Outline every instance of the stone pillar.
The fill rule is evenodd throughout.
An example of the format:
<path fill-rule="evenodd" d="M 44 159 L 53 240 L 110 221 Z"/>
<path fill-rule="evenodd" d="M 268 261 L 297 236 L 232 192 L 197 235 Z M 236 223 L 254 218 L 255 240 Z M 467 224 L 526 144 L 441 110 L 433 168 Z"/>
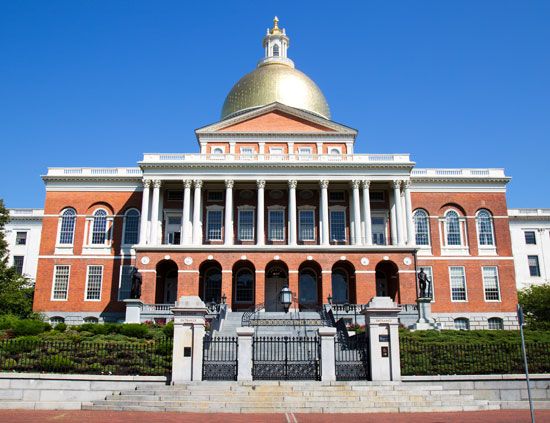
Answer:
<path fill-rule="evenodd" d="M 431 304 L 432 298 L 417 298 L 416 303 L 417 301 L 418 313 L 418 318 L 417 322 L 413 325 L 412 330 L 422 330 L 439 329 L 437 325 L 431 315 Z"/>
<path fill-rule="evenodd" d="M 362 180 L 363 198 L 363 213 L 365 224 L 365 235 L 364 244 L 368 246 L 372 245 L 372 224 L 370 204 L 370 180 Z"/>
<path fill-rule="evenodd" d="M 336 381 L 335 349 L 335 342 L 336 328 L 330 327 L 322 327 L 317 330 L 320 338 L 321 358 L 320 368 L 321 372 L 321 381 Z"/>
<path fill-rule="evenodd" d="M 297 222 L 296 199 L 296 194 L 297 180 L 288 180 L 289 192 L 289 232 L 288 241 L 289 245 L 297 245 Z"/>
<path fill-rule="evenodd" d="M 360 180 L 353 180 L 351 184 L 352 185 L 353 207 L 353 223 L 355 230 L 355 235 L 353 241 L 353 245 L 360 245 L 363 243 L 361 239 L 361 233 L 362 235 L 361 226 L 360 198 L 359 190 L 360 184 Z"/>
<path fill-rule="evenodd" d="M 150 238 L 149 243 L 153 245 L 158 245 L 158 240 L 159 218 L 159 206 L 160 194 L 161 180 L 153 180 L 153 193 L 151 215 L 151 234 Z"/>
<path fill-rule="evenodd" d="M 174 315 L 173 360 L 172 358 L 172 384 L 179 384 L 191 381 L 202 381 L 203 342 L 205 333 L 205 316 L 207 313 L 207 308 L 201 299 L 197 296 L 180 297 L 180 299 L 171 310 Z"/>
<path fill-rule="evenodd" d="M 265 212 L 264 207 L 265 203 L 264 199 L 266 180 L 257 180 L 257 187 L 258 191 L 257 196 L 257 220 L 256 241 L 257 245 L 262 246 L 265 244 L 265 227 L 264 220 Z"/>
<path fill-rule="evenodd" d="M 366 309 L 361 312 L 365 317 L 366 327 L 368 333 L 370 352 L 370 372 L 372 381 L 397 381 L 401 380 L 400 356 L 398 326 L 399 325 L 398 316 L 400 309 L 389 297 L 374 297 L 369 303 Z"/>
<path fill-rule="evenodd" d="M 143 190 L 141 211 L 140 230 L 140 245 L 144 245 L 148 242 L 148 238 L 147 234 L 148 232 L 149 210 L 150 196 L 150 192 L 151 180 L 147 179 L 143 179 Z"/>
<path fill-rule="evenodd" d="M 238 327 L 236 331 L 238 338 L 238 368 L 237 381 L 252 381 L 253 351 L 252 343 L 253 343 L 254 328 L 250 327 Z"/>
<path fill-rule="evenodd" d="M 321 237 L 320 235 L 322 245 L 330 245 L 329 224 L 329 219 L 328 196 L 328 190 L 329 180 L 320 180 L 321 195 L 321 199 L 320 208 L 321 213 L 320 215 Z"/>
<path fill-rule="evenodd" d="M 143 306 L 143 302 L 139 299 L 125 299 L 124 302 L 126 306 L 125 323 L 141 323 L 141 313 Z"/>
<path fill-rule="evenodd" d="M 190 219 L 191 193 L 192 180 L 184 180 L 183 182 L 184 186 L 182 223 L 181 238 L 181 244 L 190 244 L 192 239 L 192 225 Z"/>
<path fill-rule="evenodd" d="M 203 184 L 202 180 L 194 180 L 194 193 L 193 216 L 193 232 L 192 241 L 193 245 L 202 245 L 202 225 L 201 221 L 202 205 L 201 196 L 202 184 Z"/>
<path fill-rule="evenodd" d="M 413 219 L 412 208 L 411 195 L 410 191 L 411 181 L 406 179 L 403 184 L 404 189 L 405 207 L 405 215 L 407 234 L 407 245 L 415 245 L 415 231 Z"/>
<path fill-rule="evenodd" d="M 233 215 L 233 194 L 234 180 L 226 180 L 225 183 L 226 188 L 225 209 L 224 234 L 225 232 L 224 243 L 226 245 L 233 245 L 234 241 Z"/>
<path fill-rule="evenodd" d="M 397 244 L 401 246 L 404 245 L 403 217 L 401 199 L 401 195 L 400 191 L 401 181 L 397 180 L 393 180 L 393 187 L 395 207 L 396 222 L 397 232 Z"/>

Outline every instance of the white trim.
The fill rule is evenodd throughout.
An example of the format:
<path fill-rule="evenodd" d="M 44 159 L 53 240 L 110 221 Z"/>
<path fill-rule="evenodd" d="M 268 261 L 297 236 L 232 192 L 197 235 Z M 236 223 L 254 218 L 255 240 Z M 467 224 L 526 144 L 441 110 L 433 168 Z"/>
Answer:
<path fill-rule="evenodd" d="M 52 285 L 51 295 L 50 300 L 53 301 L 68 301 L 69 295 L 70 273 L 71 275 L 71 265 L 69 264 L 55 264 L 54 267 Z M 58 299 L 54 298 L 55 284 L 56 283 L 57 267 L 61 267 L 59 266 L 68 267 L 66 295 L 64 299 Z"/>
<path fill-rule="evenodd" d="M 104 273 L 104 265 L 102 264 L 88 264 L 86 270 L 86 280 L 84 294 L 84 301 L 87 302 L 99 302 L 101 301 L 103 285 Z M 87 299 L 88 293 L 89 273 L 90 267 L 101 267 L 101 279 L 99 293 L 99 298 L 97 299 Z"/>
<path fill-rule="evenodd" d="M 514 257 L 510 256 L 499 256 L 495 257 L 489 256 L 491 257 L 483 256 L 468 256 L 464 257 L 460 256 L 452 256 L 436 257 L 438 256 L 430 257 L 424 257 L 418 256 L 416 260 L 428 260 L 426 261 L 435 260 L 458 260 L 462 261 L 471 260 L 482 260 L 486 261 L 503 260 L 514 260 Z"/>
<path fill-rule="evenodd" d="M 477 211 L 474 220 L 476 230 L 476 234 L 478 249 L 478 255 L 497 255 L 496 243 L 496 239 L 493 221 L 493 215 L 488 209 L 482 208 Z M 480 212 L 486 211 L 489 215 L 491 230 L 492 244 L 486 245 L 481 245 L 480 240 L 479 222 L 478 217 Z"/>
<path fill-rule="evenodd" d="M 430 215 L 428 211 L 425 208 L 419 207 L 415 209 L 414 209 L 412 213 L 412 223 L 414 227 L 414 243 L 418 248 L 431 249 L 432 243 L 431 238 Z M 428 239 L 428 244 L 417 244 L 416 239 L 417 232 L 415 217 L 416 213 L 420 211 L 426 214 L 427 221 Z"/>
<path fill-rule="evenodd" d="M 450 298 L 451 302 L 458 302 L 463 303 L 468 302 L 468 298 L 467 281 L 466 277 L 465 266 L 448 266 L 449 282 L 450 294 Z M 458 267 L 462 268 L 463 275 L 464 287 L 465 299 L 463 300 L 454 300 L 453 297 L 452 285 L 451 268 L 454 267 L 458 268 Z"/>
<path fill-rule="evenodd" d="M 57 214 L 58 221 L 56 239 L 56 249 L 65 250 L 71 249 L 70 255 L 72 254 L 72 250 L 74 246 L 76 226 L 78 215 L 75 208 L 71 207 L 66 207 L 61 210 L 58 216 Z M 74 216 L 74 220 L 72 232 L 72 243 L 61 243 L 60 241 L 62 221 L 63 217 L 63 213 L 69 209 L 75 212 Z"/>

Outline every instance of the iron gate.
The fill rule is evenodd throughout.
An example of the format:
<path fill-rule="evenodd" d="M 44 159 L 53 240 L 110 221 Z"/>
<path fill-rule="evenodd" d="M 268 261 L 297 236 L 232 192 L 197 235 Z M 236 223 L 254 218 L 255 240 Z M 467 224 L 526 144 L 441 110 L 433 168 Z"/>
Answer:
<path fill-rule="evenodd" d="M 319 368 L 320 356 L 320 341 L 319 337 L 283 337 L 255 337 L 253 344 L 253 380 L 320 380 L 320 372 Z"/>
<path fill-rule="evenodd" d="M 359 334 L 348 338 L 338 337 L 335 341 L 335 356 L 336 378 L 338 381 L 369 380 L 369 352 L 368 339 L 365 334 Z"/>
<path fill-rule="evenodd" d="M 238 348 L 237 337 L 213 337 L 205 335 L 203 345 L 203 357 L 202 380 L 237 380 L 237 368 L 238 364 L 237 357 L 237 352 Z"/>

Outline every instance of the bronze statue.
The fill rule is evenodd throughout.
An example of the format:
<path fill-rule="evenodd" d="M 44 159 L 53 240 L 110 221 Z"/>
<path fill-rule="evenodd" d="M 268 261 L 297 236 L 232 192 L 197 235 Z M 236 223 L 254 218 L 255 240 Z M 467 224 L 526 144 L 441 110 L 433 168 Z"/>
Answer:
<path fill-rule="evenodd" d="M 131 282 L 132 280 L 131 285 L 130 298 L 133 299 L 140 299 L 141 295 L 142 276 L 137 269 L 135 267 L 133 273 L 132 271 Z"/>
<path fill-rule="evenodd" d="M 419 297 L 420 298 L 431 298 L 431 282 L 424 271 L 423 272 L 423 268 L 421 268 L 419 273 L 418 274 Z"/>

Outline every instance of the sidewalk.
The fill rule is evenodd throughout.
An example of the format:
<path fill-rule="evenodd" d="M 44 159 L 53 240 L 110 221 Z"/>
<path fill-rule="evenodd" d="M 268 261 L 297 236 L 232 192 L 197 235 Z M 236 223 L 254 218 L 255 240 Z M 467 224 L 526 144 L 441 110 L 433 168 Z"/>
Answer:
<path fill-rule="evenodd" d="M 413 413 L 391 414 L 327 414 L 235 414 L 171 413 L 127 412 L 82 411 L 40 411 L 18 410 L 0 410 L 0 422 L 15 423 L 95 423 L 101 422 L 118 423 L 187 423 L 204 421 L 216 423 L 327 423 L 343 418 L 351 422 L 386 423 L 476 423 L 530 423 L 530 415 L 528 410 L 514 410 L 492 411 L 449 413 Z M 550 422 L 550 410 L 536 411 L 536 423 Z"/>

